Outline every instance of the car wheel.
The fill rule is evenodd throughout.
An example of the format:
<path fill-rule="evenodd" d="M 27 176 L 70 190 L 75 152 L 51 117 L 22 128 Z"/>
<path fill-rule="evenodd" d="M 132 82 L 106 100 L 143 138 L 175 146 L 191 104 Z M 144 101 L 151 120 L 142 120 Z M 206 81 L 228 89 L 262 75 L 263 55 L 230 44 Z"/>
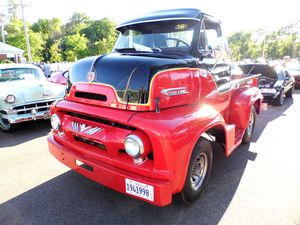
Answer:
<path fill-rule="evenodd" d="M 294 84 L 286 93 L 286 97 L 291 98 L 292 98 L 292 97 L 294 90 Z"/>
<path fill-rule="evenodd" d="M 243 136 L 242 141 L 244 143 L 249 143 L 251 140 L 254 130 L 256 118 L 256 112 L 254 107 L 252 106 L 251 112 L 249 120 L 248 127 L 247 127 Z"/>
<path fill-rule="evenodd" d="M 276 97 L 275 101 L 275 105 L 280 106 L 284 105 L 283 104 L 284 98 L 284 94 L 283 89 L 277 97 Z"/>
<path fill-rule="evenodd" d="M 197 200 L 202 192 L 209 178 L 211 172 L 213 155 L 211 145 L 209 141 L 204 138 L 200 138 L 193 150 L 190 160 L 188 169 L 185 181 L 184 187 L 181 193 L 181 198 L 184 203 L 188 204 L 193 202 Z"/>
<path fill-rule="evenodd" d="M 10 122 L 6 119 L 3 119 L 1 115 L 0 116 L 0 129 L 5 132 L 12 132 L 16 130 L 18 128 L 19 124 L 14 124 L 8 123 Z"/>

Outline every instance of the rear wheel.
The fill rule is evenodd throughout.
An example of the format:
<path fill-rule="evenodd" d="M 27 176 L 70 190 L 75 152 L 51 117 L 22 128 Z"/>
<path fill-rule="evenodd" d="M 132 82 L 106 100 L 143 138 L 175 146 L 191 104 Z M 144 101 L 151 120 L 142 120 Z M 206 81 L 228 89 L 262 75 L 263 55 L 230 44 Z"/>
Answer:
<path fill-rule="evenodd" d="M 181 197 L 184 203 L 191 203 L 197 200 L 202 192 L 209 178 L 211 172 L 213 155 L 212 152 L 212 148 L 210 142 L 204 138 L 200 138 L 193 150 L 190 160 L 188 169 L 185 181 L 184 187 L 181 193 Z"/>
<path fill-rule="evenodd" d="M 2 118 L 1 113 L 0 116 L 0 129 L 5 132 L 9 132 L 7 133 L 15 131 L 18 127 L 18 124 L 12 124 L 6 119 Z"/>
<path fill-rule="evenodd" d="M 248 143 L 250 142 L 253 135 L 254 127 L 255 127 L 256 115 L 255 107 L 253 105 L 251 111 L 251 112 L 248 125 L 247 129 L 246 129 L 242 139 L 243 144 L 244 143 Z"/>

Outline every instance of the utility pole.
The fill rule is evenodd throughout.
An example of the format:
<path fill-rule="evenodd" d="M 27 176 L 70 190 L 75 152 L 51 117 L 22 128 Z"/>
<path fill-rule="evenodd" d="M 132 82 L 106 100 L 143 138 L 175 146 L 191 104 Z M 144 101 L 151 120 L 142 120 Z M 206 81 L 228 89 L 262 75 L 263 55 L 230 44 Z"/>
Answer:
<path fill-rule="evenodd" d="M 31 51 L 29 38 L 28 31 L 25 18 L 24 11 L 24 6 L 22 0 L 20 0 L 20 2 L 22 13 L 24 27 L 25 35 L 26 43 L 27 47 L 28 61 L 28 62 L 32 62 Z"/>

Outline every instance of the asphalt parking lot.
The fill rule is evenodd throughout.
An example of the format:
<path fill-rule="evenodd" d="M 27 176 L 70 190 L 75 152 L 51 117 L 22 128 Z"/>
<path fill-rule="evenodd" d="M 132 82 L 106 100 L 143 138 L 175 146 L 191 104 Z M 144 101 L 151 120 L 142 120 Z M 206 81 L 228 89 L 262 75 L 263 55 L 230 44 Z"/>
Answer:
<path fill-rule="evenodd" d="M 173 200 L 173 204 L 162 208 L 156 207 L 113 191 L 82 176 L 71 171 L 52 157 L 48 152 L 46 138 L 51 130 L 48 120 L 25 124 L 16 132 L 12 134 L 0 133 L 0 225 L 29 224 L 134 224 L 224 224 L 229 225 L 240 224 L 300 225 L 300 148 L 299 141 L 300 89 L 295 91 L 293 99 L 286 99 L 282 107 L 268 107 L 257 118 L 255 131 L 253 140 L 250 145 L 241 145 L 228 159 L 224 157 L 221 149 L 216 149 L 214 157 L 214 163 L 210 181 L 204 193 L 196 203 L 190 206 L 181 205 L 176 195 Z"/>

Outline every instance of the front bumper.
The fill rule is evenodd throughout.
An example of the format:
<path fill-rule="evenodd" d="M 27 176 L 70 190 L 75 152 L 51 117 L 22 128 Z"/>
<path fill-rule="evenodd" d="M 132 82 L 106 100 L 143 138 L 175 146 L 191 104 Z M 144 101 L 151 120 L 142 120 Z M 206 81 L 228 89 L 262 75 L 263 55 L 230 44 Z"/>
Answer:
<path fill-rule="evenodd" d="M 274 101 L 275 101 L 279 94 L 279 92 L 275 92 L 277 93 L 262 93 L 263 97 L 263 102 L 270 102 L 270 103 Z"/>
<path fill-rule="evenodd" d="M 99 183 L 112 189 L 135 198 L 139 199 L 158 206 L 164 206 L 170 204 L 172 200 L 171 185 L 170 181 L 155 180 L 157 179 L 150 178 L 135 174 L 131 172 L 125 171 L 104 163 L 77 153 L 77 152 L 62 145 L 53 138 L 53 136 L 48 136 L 48 144 L 50 153 L 62 163 L 79 173 Z M 154 194 L 153 202 L 127 193 L 126 191 L 125 179 L 129 179 L 149 185 L 153 186 Z M 89 169 L 83 167 L 76 164 L 76 160 L 80 161 L 87 165 Z"/>
<path fill-rule="evenodd" d="M 49 119 L 50 117 L 50 106 L 53 102 L 62 99 L 60 98 L 55 98 L 53 99 L 49 99 L 40 101 L 32 102 L 28 102 L 25 104 L 16 105 L 8 109 L 4 110 L 0 110 L 0 112 L 2 119 L 6 119 L 9 123 L 13 124 L 28 121 L 42 119 Z"/>
<path fill-rule="evenodd" d="M 42 119 L 49 119 L 50 117 L 49 110 L 47 111 L 40 112 L 32 111 L 31 113 L 21 114 L 22 115 L 7 113 L 8 112 L 2 113 L 2 118 L 5 119 L 6 119 L 12 124 L 28 121 Z"/>

